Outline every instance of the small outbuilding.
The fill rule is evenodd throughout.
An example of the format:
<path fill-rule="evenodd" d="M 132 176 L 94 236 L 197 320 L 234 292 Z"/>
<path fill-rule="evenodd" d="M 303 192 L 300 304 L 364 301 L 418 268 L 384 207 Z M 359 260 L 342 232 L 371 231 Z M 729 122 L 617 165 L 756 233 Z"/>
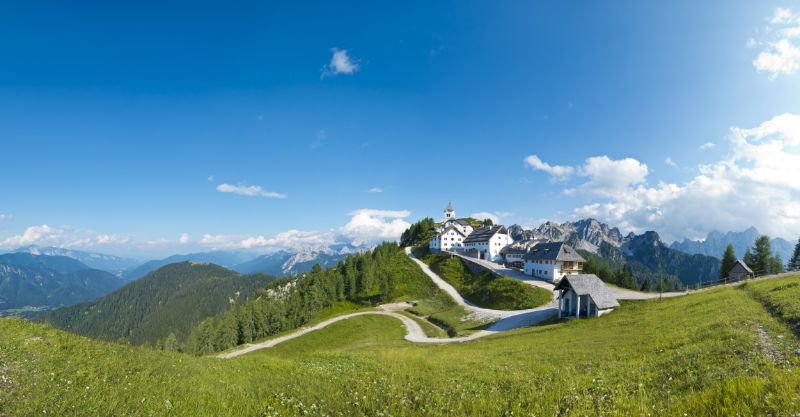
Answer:
<path fill-rule="evenodd" d="M 733 267 L 730 270 L 727 275 L 728 282 L 732 282 L 739 281 L 745 279 L 750 279 L 754 278 L 754 274 L 752 270 L 741 260 L 737 260 Z"/>
<path fill-rule="evenodd" d="M 570 317 L 598 317 L 611 311 L 619 305 L 618 301 L 602 281 L 595 274 L 579 274 L 577 275 L 567 275 L 562 278 L 557 285 L 558 297 L 559 318 Z"/>

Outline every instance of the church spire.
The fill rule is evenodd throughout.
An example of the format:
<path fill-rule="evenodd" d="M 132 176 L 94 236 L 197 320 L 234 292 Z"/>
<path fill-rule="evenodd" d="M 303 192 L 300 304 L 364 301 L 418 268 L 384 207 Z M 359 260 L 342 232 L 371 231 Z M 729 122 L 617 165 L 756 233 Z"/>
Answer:
<path fill-rule="evenodd" d="M 449 202 L 447 207 L 444 212 L 445 214 L 445 220 L 455 219 L 455 211 L 453 207 L 452 202 Z"/>

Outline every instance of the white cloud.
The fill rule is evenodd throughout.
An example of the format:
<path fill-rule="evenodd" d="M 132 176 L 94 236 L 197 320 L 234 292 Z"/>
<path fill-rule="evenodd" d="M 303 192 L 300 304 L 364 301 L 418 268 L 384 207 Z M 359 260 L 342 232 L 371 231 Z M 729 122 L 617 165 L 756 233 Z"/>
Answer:
<path fill-rule="evenodd" d="M 573 174 L 574 168 L 570 166 L 551 165 L 543 161 L 536 155 L 531 155 L 524 158 L 524 163 L 528 166 L 536 170 L 539 170 L 548 173 L 553 178 L 559 180 L 565 180 Z"/>
<path fill-rule="evenodd" d="M 707 150 L 712 149 L 716 147 L 716 144 L 712 142 L 706 142 L 698 147 L 699 150 Z"/>
<path fill-rule="evenodd" d="M 750 129 L 732 128 L 729 138 L 729 154 L 715 163 L 698 166 L 698 175 L 684 184 L 659 183 L 655 186 L 646 186 L 642 176 L 611 194 L 605 194 L 605 200 L 584 205 L 573 210 L 572 217 L 597 217 L 631 231 L 658 230 L 668 239 L 701 237 L 713 230 L 741 230 L 753 224 L 763 233 L 795 239 L 800 233 L 800 165 L 800 115 L 783 114 Z M 587 190 L 591 180 L 580 187 Z"/>
<path fill-rule="evenodd" d="M 791 10 L 787 8 L 777 7 L 774 12 L 773 16 L 770 23 L 777 24 L 783 24 L 792 23 L 795 18 Z"/>
<path fill-rule="evenodd" d="M 677 167 L 677 164 L 673 161 L 671 157 L 667 157 L 664 162 L 669 166 L 673 167 Z"/>
<path fill-rule="evenodd" d="M 770 37 L 763 42 L 748 42 L 748 46 L 766 44 L 766 49 L 761 51 L 753 62 L 754 67 L 760 72 L 767 72 L 772 80 L 779 75 L 792 75 L 800 69 L 800 47 L 791 40 L 800 36 L 800 14 L 794 13 L 789 9 L 780 7 L 775 9 L 774 13 L 766 32 Z"/>
<path fill-rule="evenodd" d="M 370 193 L 382 193 L 383 191 L 383 189 L 379 187 L 374 187 L 367 191 Z"/>
<path fill-rule="evenodd" d="M 186 244 L 190 242 L 190 236 L 186 233 L 182 233 L 180 237 L 179 238 L 179 243 L 182 244 Z"/>
<path fill-rule="evenodd" d="M 616 194 L 622 192 L 630 186 L 640 184 L 644 182 L 648 174 L 648 166 L 632 158 L 626 158 L 618 160 L 612 160 L 606 155 L 587 158 L 584 165 L 580 169 L 580 174 L 590 178 L 582 187 L 585 191 L 595 194 L 606 196 Z"/>
<path fill-rule="evenodd" d="M 322 68 L 321 78 L 324 78 L 334 76 L 341 74 L 351 75 L 359 70 L 359 65 L 357 61 L 351 58 L 347 50 L 342 50 L 335 48 L 331 48 L 332 56 L 329 64 Z"/>
<path fill-rule="evenodd" d="M 0 240 L 0 247 L 13 248 L 30 245 L 51 246 L 67 248 L 88 248 L 97 246 L 120 245 L 131 243 L 130 237 L 98 233 L 90 230 L 79 229 L 69 226 L 65 226 L 55 227 L 44 224 L 39 226 L 31 226 L 25 229 L 21 234 L 10 236 Z"/>
<path fill-rule="evenodd" d="M 581 187 L 582 191 L 603 196 L 617 193 L 631 185 L 643 183 L 648 173 L 648 166 L 632 158 L 626 158 L 618 160 L 614 160 L 605 155 L 587 158 L 582 166 L 576 168 L 571 166 L 553 166 L 544 162 L 537 155 L 531 155 L 525 158 L 525 163 L 532 168 L 549 173 L 553 179 L 565 181 L 574 173 L 590 179 Z M 572 189 L 565 189 L 565 194 L 574 194 L 576 190 Z"/>
<path fill-rule="evenodd" d="M 411 215 L 410 211 L 404 210 L 397 211 L 366 209 L 361 209 L 351 213 L 351 218 L 349 222 L 339 229 L 340 234 L 350 239 L 352 243 L 356 245 L 383 240 L 393 240 L 398 238 L 411 224 L 403 220 Z"/>
<path fill-rule="evenodd" d="M 774 78 L 781 74 L 786 75 L 790 75 L 796 72 L 800 67 L 800 48 L 787 39 L 782 39 L 775 43 L 771 43 L 767 50 L 761 52 L 753 63 L 757 70 L 770 73 L 770 77 Z"/>
<path fill-rule="evenodd" d="M 271 237 L 264 236 L 220 235 L 205 234 L 198 243 L 203 246 L 215 249 L 261 249 L 269 251 L 288 249 L 296 250 L 305 248 L 320 249 L 339 243 L 346 243 L 355 245 L 372 244 L 388 240 L 397 240 L 405 229 L 411 225 L 403 220 L 412 214 L 406 210 L 394 211 L 388 210 L 361 209 L 350 213 L 350 220 L 342 227 L 323 232 L 313 231 L 290 230 Z"/>
<path fill-rule="evenodd" d="M 9 214 L 0 214 L 0 223 L 9 222 L 13 220 L 14 216 Z"/>
<path fill-rule="evenodd" d="M 240 185 L 234 185 L 223 183 L 216 187 L 217 191 L 225 193 L 231 193 L 248 196 L 258 196 L 270 198 L 281 199 L 287 198 L 287 195 L 282 193 L 264 191 L 261 186 L 255 185 L 250 186 Z"/>

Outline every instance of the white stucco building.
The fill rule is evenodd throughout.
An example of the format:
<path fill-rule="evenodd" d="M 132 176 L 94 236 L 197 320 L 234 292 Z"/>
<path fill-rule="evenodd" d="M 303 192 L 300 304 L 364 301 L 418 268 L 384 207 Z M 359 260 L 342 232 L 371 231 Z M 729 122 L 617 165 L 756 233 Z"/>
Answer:
<path fill-rule="evenodd" d="M 464 251 L 469 255 L 482 259 L 498 262 L 502 260 L 500 252 L 506 246 L 512 243 L 513 240 L 504 226 L 489 226 L 476 229 L 464 240 Z"/>
<path fill-rule="evenodd" d="M 447 207 L 444 211 L 444 219 L 438 228 L 437 235 L 432 238 L 429 243 L 429 248 L 432 253 L 437 253 L 443 250 L 463 251 L 464 247 L 464 241 L 474 230 L 470 223 L 465 220 L 457 219 L 452 203 L 449 203 Z"/>
<path fill-rule="evenodd" d="M 450 225 L 440 232 L 430 240 L 429 247 L 431 253 L 437 253 L 443 250 L 448 251 L 448 250 L 461 251 L 464 249 L 464 240 L 466 239 L 467 235 L 462 232 L 460 228 Z"/>
<path fill-rule="evenodd" d="M 577 275 L 582 271 L 585 260 L 579 255 L 575 249 L 562 242 L 552 242 L 548 243 L 540 243 L 531 248 L 524 257 L 524 273 L 531 276 L 555 282 L 559 282 L 563 277 L 570 275 Z"/>

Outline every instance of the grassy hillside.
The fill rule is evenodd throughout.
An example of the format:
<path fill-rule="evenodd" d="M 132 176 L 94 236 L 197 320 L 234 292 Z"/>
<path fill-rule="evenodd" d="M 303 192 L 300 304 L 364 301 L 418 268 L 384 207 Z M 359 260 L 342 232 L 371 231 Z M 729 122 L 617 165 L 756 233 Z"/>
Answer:
<path fill-rule="evenodd" d="M 275 278 L 263 275 L 244 276 L 216 265 L 183 262 L 165 266 L 130 284 L 96 301 L 60 309 L 46 314 L 42 319 L 58 327 L 91 337 L 112 340 L 123 339 L 135 344 L 147 343 L 152 344 L 174 333 L 178 341 L 185 339 L 195 326 L 205 318 L 223 313 L 233 304 L 245 302 L 256 290 L 265 286 Z"/>
<path fill-rule="evenodd" d="M 800 347 L 800 342 L 784 323 L 775 318 L 745 289 L 726 287 L 678 298 L 624 303 L 618 311 L 601 318 L 522 329 L 470 343 L 437 346 L 412 344 L 402 340 L 403 330 L 395 319 L 371 316 L 348 320 L 279 346 L 228 361 L 163 352 L 85 339 L 44 326 L 11 319 L 0 319 L 0 413 L 17 416 L 40 415 L 220 415 L 241 416 L 264 415 L 394 416 L 541 415 L 581 416 L 590 415 L 656 415 L 663 416 L 796 415 L 800 410 L 800 363 L 791 350 Z M 777 364 L 765 353 L 764 337 L 777 342 L 770 347 L 790 360 Z M 800 278 L 791 278 L 785 284 L 799 283 Z M 777 295 L 792 288 L 774 290 Z"/>
<path fill-rule="evenodd" d="M 429 265 L 433 271 L 458 290 L 458 292 L 475 305 L 486 308 L 506 310 L 513 310 L 533 308 L 546 304 L 552 300 L 552 292 L 526 284 L 514 279 L 503 277 L 498 278 L 489 272 L 475 273 L 471 272 L 460 258 L 452 258 L 446 254 L 423 254 L 422 260 Z"/>
<path fill-rule="evenodd" d="M 764 305 L 795 328 L 796 330 L 800 331 L 800 280 L 793 276 L 790 277 L 767 279 L 748 282 L 744 284 L 743 288 L 755 298 L 762 302 Z"/>
<path fill-rule="evenodd" d="M 321 312 L 343 302 L 356 306 L 367 306 L 399 300 L 406 301 L 416 300 L 420 302 L 418 313 L 437 316 L 433 319 L 451 334 L 458 333 L 465 312 L 440 291 L 395 243 L 385 243 L 366 253 L 351 255 L 334 268 L 323 269 L 318 266 L 295 281 L 282 281 L 260 292 L 258 297 L 219 316 L 206 319 L 192 331 L 185 349 L 198 354 L 205 354 L 226 349 L 299 327 L 319 318 Z"/>

